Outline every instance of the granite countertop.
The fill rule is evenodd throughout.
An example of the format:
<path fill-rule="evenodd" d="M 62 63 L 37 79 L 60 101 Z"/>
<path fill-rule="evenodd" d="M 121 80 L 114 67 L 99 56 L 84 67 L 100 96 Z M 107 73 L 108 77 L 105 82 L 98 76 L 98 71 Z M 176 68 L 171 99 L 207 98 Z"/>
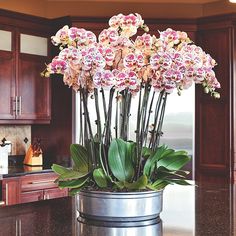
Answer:
<path fill-rule="evenodd" d="M 34 203 L 2 208 L 0 214 L 0 224 L 4 223 L 4 227 L 0 227 L 0 235 L 6 235 L 10 236 L 16 234 L 6 234 L 7 226 L 7 220 L 21 219 L 21 235 L 48 236 L 54 235 L 73 236 L 152 236 L 229 236 L 236 235 L 234 218 L 236 213 L 234 209 L 236 198 L 234 189 L 235 185 L 227 185 L 223 186 L 215 185 L 205 185 L 199 184 L 198 187 L 194 186 L 167 186 L 164 191 L 163 206 L 163 210 L 160 216 L 160 220 L 157 220 L 151 224 L 141 227 L 106 227 L 106 224 L 98 226 L 95 222 L 88 222 L 86 223 L 78 221 L 73 197 L 43 201 Z M 16 226 L 11 222 L 9 225 L 11 232 L 16 232 L 11 229 Z"/>
<path fill-rule="evenodd" d="M 46 164 L 46 163 L 42 166 L 31 166 L 25 165 L 23 164 L 24 156 L 9 156 L 9 164 L 8 168 L 3 168 L 5 169 L 0 168 L 0 179 L 9 177 L 13 177 L 31 174 L 43 173 L 52 172 L 51 165 L 53 164 Z M 69 163 L 58 163 L 58 164 L 68 167 Z"/>
<path fill-rule="evenodd" d="M 2 175 L 3 178 L 10 177 L 20 176 L 24 175 L 29 174 L 43 173 L 52 172 L 52 171 L 51 167 L 47 166 L 37 166 L 33 167 L 25 165 L 20 165 L 22 166 L 9 166 L 7 171 L 4 173 Z"/>

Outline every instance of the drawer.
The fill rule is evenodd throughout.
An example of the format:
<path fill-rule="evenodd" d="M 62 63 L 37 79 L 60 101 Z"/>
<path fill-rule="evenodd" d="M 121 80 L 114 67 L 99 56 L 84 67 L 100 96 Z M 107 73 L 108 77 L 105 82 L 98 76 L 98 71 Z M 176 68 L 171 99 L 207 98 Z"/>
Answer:
<path fill-rule="evenodd" d="M 64 197 L 68 196 L 68 189 L 64 189 L 54 188 L 55 189 L 50 189 L 44 190 L 44 199 L 52 199 Z"/>
<path fill-rule="evenodd" d="M 57 175 L 53 173 L 47 173 L 43 174 L 33 174 L 21 177 L 21 192 L 25 192 L 30 191 L 39 190 L 52 188 L 56 188 L 57 186 L 58 185 L 54 183 L 55 179 L 56 181 Z"/>
<path fill-rule="evenodd" d="M 38 190 L 38 191 L 22 192 L 20 195 L 20 203 L 25 203 L 38 201 L 43 200 L 43 190 Z"/>

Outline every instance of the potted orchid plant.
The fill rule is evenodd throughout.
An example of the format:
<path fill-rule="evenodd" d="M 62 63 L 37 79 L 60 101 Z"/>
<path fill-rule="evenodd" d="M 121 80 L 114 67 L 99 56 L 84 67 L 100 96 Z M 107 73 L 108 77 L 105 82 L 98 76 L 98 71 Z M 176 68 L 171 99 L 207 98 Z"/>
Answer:
<path fill-rule="evenodd" d="M 195 83 L 202 85 L 205 92 L 216 98 L 220 97 L 219 93 L 215 91 L 220 85 L 215 76 L 213 69 L 216 64 L 215 60 L 192 42 L 185 32 L 176 31 L 169 28 L 162 32 L 158 32 L 159 36 L 147 34 L 148 28 L 139 14 L 132 14 L 126 15 L 120 14 L 109 18 L 109 28 L 102 30 L 98 37 L 92 32 L 88 30 L 65 26 L 52 37 L 52 43 L 60 48 L 59 54 L 53 59 L 44 72 L 44 76 L 48 77 L 53 74 L 62 74 L 64 83 L 79 93 L 79 118 L 78 122 L 80 133 L 80 144 L 71 144 L 71 156 L 73 160 L 73 168 L 68 168 L 55 164 L 51 167 L 58 175 L 57 183 L 60 188 L 69 188 L 72 195 L 80 192 L 82 200 L 84 192 L 92 190 L 114 192 L 145 192 L 162 190 L 166 185 L 174 183 L 185 185 L 189 183 L 184 179 L 187 173 L 181 169 L 190 159 L 186 151 L 180 150 L 176 151 L 164 145 L 159 145 L 162 132 L 162 127 L 167 99 L 170 94 L 175 91 L 180 95 L 183 90 L 187 89 Z M 131 109 L 134 97 L 138 101 L 135 107 L 136 113 L 131 115 Z M 139 28 L 145 31 L 143 34 L 134 38 Z M 131 123 L 135 128 L 132 137 L 130 128 Z"/>

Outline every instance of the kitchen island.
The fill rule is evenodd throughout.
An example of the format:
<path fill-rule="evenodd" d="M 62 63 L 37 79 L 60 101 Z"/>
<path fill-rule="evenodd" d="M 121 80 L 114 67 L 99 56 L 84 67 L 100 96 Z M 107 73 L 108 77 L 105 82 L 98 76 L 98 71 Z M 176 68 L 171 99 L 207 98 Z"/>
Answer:
<path fill-rule="evenodd" d="M 234 235 L 234 211 L 236 197 L 234 194 L 235 185 L 224 186 L 209 184 L 199 184 L 199 186 L 169 186 L 165 189 L 164 194 L 163 210 L 159 219 L 155 219 L 138 227 L 134 226 L 126 227 L 110 225 L 108 226 L 102 222 L 84 222 L 83 219 L 77 218 L 74 201 L 74 197 L 68 197 L 56 199 L 5 207 L 0 208 L 0 236 L 20 235 L 25 236 L 95 236 L 179 236 L 189 236 L 193 235 L 200 236 L 229 236 Z"/>

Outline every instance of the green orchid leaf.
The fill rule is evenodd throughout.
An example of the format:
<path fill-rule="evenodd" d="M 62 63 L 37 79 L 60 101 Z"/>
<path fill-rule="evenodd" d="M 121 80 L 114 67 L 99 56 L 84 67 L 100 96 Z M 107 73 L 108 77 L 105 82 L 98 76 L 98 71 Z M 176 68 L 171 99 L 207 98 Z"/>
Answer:
<path fill-rule="evenodd" d="M 84 178 L 69 180 L 63 181 L 59 181 L 58 183 L 58 187 L 61 188 L 79 188 L 83 186 L 90 178 L 91 177 L 82 177 Z"/>
<path fill-rule="evenodd" d="M 127 153 L 126 155 L 131 157 L 132 163 L 133 161 L 133 166 L 136 166 L 137 162 L 137 158 L 136 147 L 136 143 L 132 142 L 127 142 Z"/>
<path fill-rule="evenodd" d="M 167 156 L 174 155 L 175 151 L 176 150 L 170 149 L 166 146 L 165 147 L 164 145 L 163 150 L 160 155 L 158 160 L 162 159 L 162 158 Z"/>
<path fill-rule="evenodd" d="M 115 186 L 119 188 L 119 189 L 123 189 L 125 187 L 125 183 L 121 181 L 116 181 L 118 182 L 114 182 Z"/>
<path fill-rule="evenodd" d="M 184 185 L 193 185 L 187 181 L 183 179 L 168 179 L 167 182 L 168 180 L 169 184 L 173 184 Z"/>
<path fill-rule="evenodd" d="M 86 149 L 81 145 L 77 144 L 71 144 L 70 149 L 71 154 L 71 158 L 72 158 L 74 163 L 77 170 L 81 172 L 88 172 L 88 153 Z"/>
<path fill-rule="evenodd" d="M 145 159 L 146 158 L 150 157 L 153 153 L 154 152 L 150 149 L 152 148 L 144 147 L 142 149 L 142 155 Z"/>
<path fill-rule="evenodd" d="M 156 190 L 164 189 L 169 183 L 170 185 L 170 182 L 163 179 L 159 179 L 157 180 L 153 183 L 147 186 L 151 189 Z"/>
<path fill-rule="evenodd" d="M 125 187 L 131 190 L 144 189 L 145 189 L 148 183 L 148 180 L 146 176 L 144 175 L 142 175 L 137 181 L 130 183 L 125 182 Z"/>
<path fill-rule="evenodd" d="M 77 171 L 71 170 L 71 172 L 65 173 L 61 175 L 60 174 L 59 180 L 68 179 L 76 179 L 84 177 L 89 173 L 82 173 Z"/>
<path fill-rule="evenodd" d="M 71 170 L 67 168 L 57 164 L 53 164 L 51 168 L 53 171 L 59 175 L 66 174 L 64 173 L 69 173 Z"/>
<path fill-rule="evenodd" d="M 81 189 L 80 188 L 76 189 L 78 188 L 74 189 L 70 189 L 69 192 L 69 196 L 74 196 L 78 193 L 79 193 Z"/>
<path fill-rule="evenodd" d="M 126 142 L 121 139 L 113 139 L 111 143 L 108 152 L 108 163 L 112 173 L 119 181 L 124 181 L 128 182 L 133 178 L 134 174 L 134 170 L 132 160 L 130 155 L 131 151 L 132 153 L 133 143 Z"/>
<path fill-rule="evenodd" d="M 166 145 L 165 147 L 164 145 L 160 147 L 159 147 L 155 153 L 151 156 L 148 159 L 145 164 L 144 169 L 144 174 L 148 176 L 149 179 L 151 175 L 152 175 L 156 168 L 158 168 L 162 166 L 170 170 L 178 170 L 182 168 L 185 164 L 189 162 L 190 159 L 186 151 L 175 151 L 172 149 L 168 149 Z"/>
<path fill-rule="evenodd" d="M 162 166 L 161 166 L 157 168 L 156 174 L 160 180 L 161 179 L 168 177 L 175 177 L 184 178 L 190 173 L 189 171 L 179 170 L 170 170 Z"/>
<path fill-rule="evenodd" d="M 84 173 L 80 172 L 67 168 L 64 167 L 56 164 L 54 164 L 52 165 L 52 169 L 55 173 L 59 174 L 59 176 L 57 180 L 58 181 L 66 179 L 75 179 L 83 177 L 87 175 L 88 173 L 89 172 Z"/>
<path fill-rule="evenodd" d="M 93 172 L 93 177 L 96 183 L 99 187 L 104 188 L 108 186 L 108 182 L 107 179 L 108 179 L 104 172 L 102 168 L 98 168 L 100 169 L 95 169 Z"/>
<path fill-rule="evenodd" d="M 180 151 L 175 151 L 173 152 L 169 155 L 167 156 L 173 156 L 184 155 L 188 155 L 187 151 L 183 150 L 178 150 Z"/>
<path fill-rule="evenodd" d="M 143 173 L 149 178 L 152 174 L 155 168 L 155 164 L 158 160 L 162 158 L 162 156 L 166 153 L 170 153 L 167 151 L 167 147 L 163 145 L 164 146 L 162 146 L 158 148 L 157 148 L 156 152 L 155 152 L 150 156 L 149 157 L 146 162 L 144 166 L 144 168 Z"/>
<path fill-rule="evenodd" d="M 161 158 L 157 163 L 157 167 L 162 166 L 170 170 L 178 170 L 180 169 L 190 161 L 190 157 L 186 155 L 169 155 L 171 156 L 166 156 Z"/>

